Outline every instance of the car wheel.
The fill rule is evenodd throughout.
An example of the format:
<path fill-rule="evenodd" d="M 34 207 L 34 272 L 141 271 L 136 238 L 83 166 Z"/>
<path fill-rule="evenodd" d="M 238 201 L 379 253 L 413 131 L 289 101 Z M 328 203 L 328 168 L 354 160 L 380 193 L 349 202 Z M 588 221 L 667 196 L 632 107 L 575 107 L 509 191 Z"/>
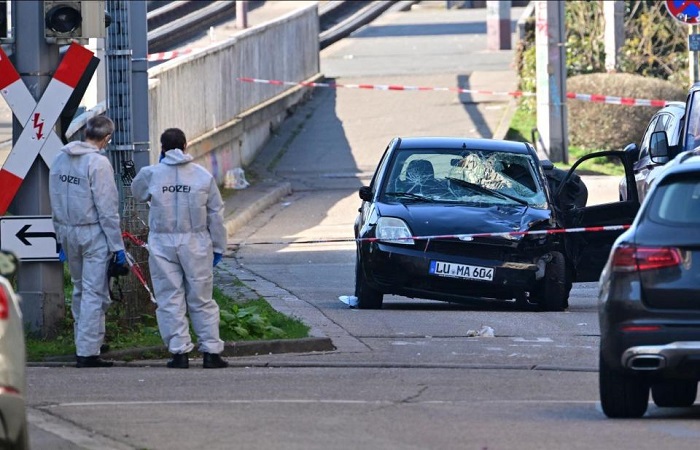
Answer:
<path fill-rule="evenodd" d="M 16 441 L 8 448 L 15 450 L 30 450 L 28 431 L 26 422 L 19 434 Z M 1 447 L 4 448 L 6 447 Z"/>
<path fill-rule="evenodd" d="M 564 256 L 559 252 L 552 252 L 552 260 L 546 265 L 544 278 L 538 282 L 538 284 L 532 294 L 533 299 L 537 304 L 541 311 L 564 311 L 568 305 L 568 300 L 570 288 L 567 278 L 567 270 Z"/>
<path fill-rule="evenodd" d="M 666 380 L 652 385 L 651 390 L 652 394 L 652 398 L 655 404 L 660 407 L 687 407 L 693 405 L 697 396 L 698 381 L 694 380 Z"/>
<path fill-rule="evenodd" d="M 356 258 L 355 283 L 355 295 L 357 298 L 357 305 L 359 309 L 381 309 L 383 301 L 383 294 L 369 286 L 365 278 L 363 270 L 362 270 L 359 252 Z"/>
<path fill-rule="evenodd" d="M 600 354 L 599 359 L 599 389 L 602 409 L 606 416 L 612 418 L 637 418 L 641 417 L 645 414 L 648 407 L 649 393 L 649 386 L 648 381 L 640 377 L 627 374 L 622 371 L 610 368 Z"/>

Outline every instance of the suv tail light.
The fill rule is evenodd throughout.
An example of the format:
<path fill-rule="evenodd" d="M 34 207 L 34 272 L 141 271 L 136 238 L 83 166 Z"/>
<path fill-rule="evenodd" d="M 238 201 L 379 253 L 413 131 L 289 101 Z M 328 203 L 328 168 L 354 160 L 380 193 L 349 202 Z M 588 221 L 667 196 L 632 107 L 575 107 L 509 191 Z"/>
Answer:
<path fill-rule="evenodd" d="M 627 272 L 651 270 L 678 266 L 681 262 L 681 257 L 679 249 L 670 247 L 654 247 L 632 246 L 620 246 L 615 249 L 612 258 L 612 270 L 620 272 Z"/>
<path fill-rule="evenodd" d="M 7 320 L 9 315 L 9 304 L 10 300 L 6 291 L 4 287 L 0 284 L 0 320 Z"/>

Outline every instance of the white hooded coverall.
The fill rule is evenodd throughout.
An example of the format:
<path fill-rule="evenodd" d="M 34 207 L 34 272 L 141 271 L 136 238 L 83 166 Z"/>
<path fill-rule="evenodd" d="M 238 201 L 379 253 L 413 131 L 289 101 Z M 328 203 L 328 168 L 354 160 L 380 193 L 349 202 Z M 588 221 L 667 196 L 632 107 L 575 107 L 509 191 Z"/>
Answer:
<path fill-rule="evenodd" d="M 52 216 L 57 242 L 61 244 L 67 259 L 73 284 L 72 305 L 76 354 L 83 357 L 99 355 L 105 332 L 105 314 L 110 304 L 107 269 L 113 253 L 124 249 L 120 226 L 118 193 L 111 164 L 98 148 L 88 143 L 75 141 L 64 146 L 52 164 L 49 176 L 49 192 L 52 209 Z"/>
<path fill-rule="evenodd" d="M 160 333 L 171 354 L 188 353 L 193 349 L 186 314 L 187 310 L 198 340 L 198 351 L 217 354 L 222 353 L 224 345 L 219 336 L 219 307 L 212 297 L 213 285 L 213 253 L 223 253 L 226 245 L 226 232 L 223 221 L 223 202 L 215 179 L 204 167 L 192 162 L 193 157 L 179 149 L 170 149 L 159 164 L 142 168 L 134 179 L 131 186 L 134 197 L 139 201 L 150 201 L 148 246 L 149 250 L 149 266 L 157 303 L 156 314 Z"/>

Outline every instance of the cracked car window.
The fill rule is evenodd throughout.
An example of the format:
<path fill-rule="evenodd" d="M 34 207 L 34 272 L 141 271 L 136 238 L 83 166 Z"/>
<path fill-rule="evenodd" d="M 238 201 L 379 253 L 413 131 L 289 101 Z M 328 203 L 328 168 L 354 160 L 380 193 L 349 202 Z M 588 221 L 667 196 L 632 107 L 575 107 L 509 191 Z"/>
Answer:
<path fill-rule="evenodd" d="M 395 160 L 385 191 L 398 199 L 401 193 L 419 195 L 423 198 L 437 202 L 492 204 L 511 204 L 513 200 L 468 187 L 469 183 L 519 199 L 534 207 L 546 207 L 546 197 L 538 179 L 534 161 L 529 155 L 515 154 L 506 152 L 471 150 L 428 149 L 400 152 Z M 457 183 L 461 180 L 466 183 Z"/>

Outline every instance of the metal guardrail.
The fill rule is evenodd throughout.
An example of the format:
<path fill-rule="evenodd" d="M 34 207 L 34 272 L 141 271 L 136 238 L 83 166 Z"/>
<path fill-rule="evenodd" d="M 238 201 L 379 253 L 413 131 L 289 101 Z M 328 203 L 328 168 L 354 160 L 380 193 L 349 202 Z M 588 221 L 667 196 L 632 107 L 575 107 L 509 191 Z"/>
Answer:
<path fill-rule="evenodd" d="M 225 9 L 235 17 L 235 8 L 230 1 L 182 1 L 163 2 L 164 5 L 149 11 L 147 17 L 149 28 L 158 27 L 148 33 L 149 51 L 154 52 L 175 46 L 193 34 L 200 33 L 205 30 L 214 22 L 231 19 L 220 15 L 221 10 Z M 320 48 L 324 48 L 349 35 L 354 31 L 374 20 L 389 9 L 405 10 L 419 1 L 354 1 L 334 0 L 319 4 L 319 44 Z M 70 139 L 82 130 L 86 122 L 90 117 L 104 113 L 107 106 L 102 102 L 74 119 L 66 132 L 66 137 Z M 255 8 L 265 2 L 251 2 Z M 209 23 L 209 25 L 197 27 L 193 23 L 200 24 Z"/>
<path fill-rule="evenodd" d="M 205 32 L 211 25 L 235 18 L 235 2 L 227 1 L 188 1 L 182 0 L 167 3 L 148 12 L 148 34 L 149 52 L 155 53 L 169 50 L 198 34 Z M 318 7 L 319 23 L 319 44 L 322 49 L 343 38 L 372 21 L 391 8 L 406 9 L 418 1 L 401 1 L 385 0 L 381 1 L 334 0 L 320 3 Z M 264 1 L 250 1 L 248 7 L 252 9 L 262 5 Z"/>
<path fill-rule="evenodd" d="M 148 37 L 149 52 L 161 52 L 176 46 L 184 41 L 200 34 L 215 24 L 235 18 L 235 2 L 227 1 L 178 1 L 152 11 L 147 14 L 149 32 Z"/>

